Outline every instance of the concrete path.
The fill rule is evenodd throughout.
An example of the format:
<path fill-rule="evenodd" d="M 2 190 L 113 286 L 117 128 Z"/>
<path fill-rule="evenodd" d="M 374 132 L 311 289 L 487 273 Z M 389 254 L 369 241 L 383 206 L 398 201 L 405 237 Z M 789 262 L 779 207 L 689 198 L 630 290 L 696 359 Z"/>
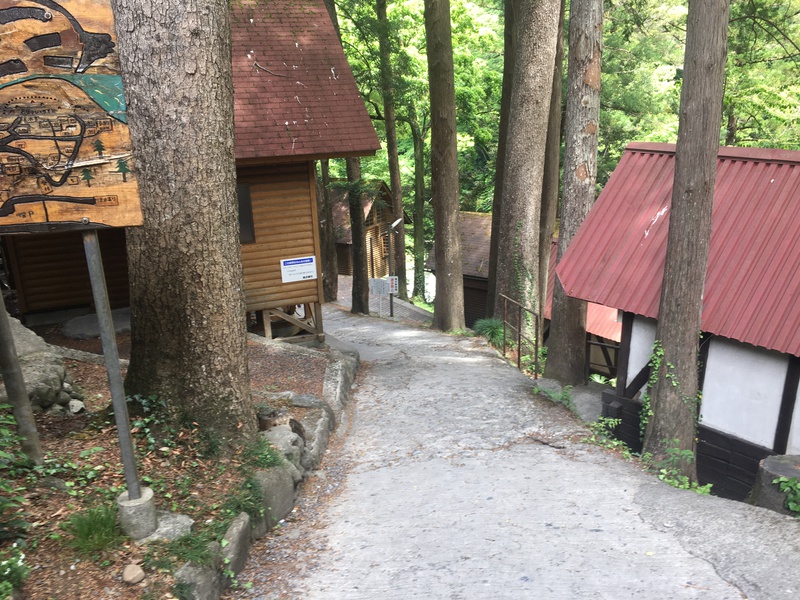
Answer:
<path fill-rule="evenodd" d="M 631 464 L 579 441 L 585 435 L 578 422 L 561 408 L 533 394 L 533 384 L 478 340 L 450 336 L 372 317 L 356 316 L 326 306 L 325 327 L 329 334 L 358 350 L 364 363 L 350 411 L 346 435 L 336 463 L 349 465 L 345 484 L 318 519 L 312 545 L 325 548 L 294 583 L 299 599 L 522 599 L 625 598 L 800 599 L 800 522 L 762 509 L 670 488 Z"/>

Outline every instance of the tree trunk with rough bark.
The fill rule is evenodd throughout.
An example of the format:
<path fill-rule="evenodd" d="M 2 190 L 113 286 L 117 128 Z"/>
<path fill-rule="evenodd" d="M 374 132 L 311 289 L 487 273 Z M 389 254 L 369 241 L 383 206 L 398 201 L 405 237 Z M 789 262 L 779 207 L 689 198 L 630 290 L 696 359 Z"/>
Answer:
<path fill-rule="evenodd" d="M 224 442 L 256 434 L 256 418 L 250 395 L 246 345 L 245 312 L 235 184 L 236 174 L 233 146 L 233 101 L 229 9 L 226 0 L 191 3 L 112 0 L 116 21 L 132 142 L 138 166 L 144 225 L 127 231 L 132 329 L 132 351 L 126 382 L 128 393 L 155 394 L 165 400 L 174 415 L 190 418 Z"/>
<path fill-rule="evenodd" d="M 559 261 L 595 201 L 598 137 L 600 110 L 603 10 L 602 0 L 572 0 L 570 11 L 568 74 L 565 126 L 565 153 L 563 175 L 562 211 L 559 232 L 558 257 Z M 556 277 L 553 298 L 546 368 L 547 376 L 558 380 L 565 385 L 581 385 L 586 383 L 586 323 L 587 303 L 567 296 Z"/>
<path fill-rule="evenodd" d="M 486 308 L 486 317 L 491 318 L 500 315 L 502 308 L 496 305 L 497 275 L 498 253 L 502 212 L 502 197 L 509 116 L 513 78 L 514 57 L 513 32 L 514 17 L 512 0 L 504 0 L 504 54 L 502 88 L 498 140 L 498 149 L 495 164 L 496 171 L 493 197 L 491 230 Z"/>
<path fill-rule="evenodd" d="M 338 265 L 332 207 L 332 201 L 329 188 L 330 181 L 329 172 L 329 159 L 320 160 L 320 172 L 317 177 L 317 198 L 319 221 L 319 229 L 321 253 L 321 264 L 323 276 L 323 302 L 332 302 L 336 300 L 338 295 Z"/>
<path fill-rule="evenodd" d="M 431 183 L 434 208 L 436 292 L 432 327 L 443 330 L 464 329 L 465 323 L 463 293 L 462 260 L 460 230 L 454 76 L 449 0 L 425 0 L 424 15 L 425 19 L 431 110 Z"/>
<path fill-rule="evenodd" d="M 539 307 L 545 307 L 549 276 L 549 268 L 551 252 L 551 243 L 558 211 L 559 197 L 562 120 L 562 79 L 564 52 L 564 24 L 565 0 L 561 0 L 556 47 L 556 52 L 548 123 L 542 191 L 542 205 L 540 217 L 539 256 Z M 540 332 L 544 332 L 544 310 L 539 310 Z"/>
<path fill-rule="evenodd" d="M 425 298 L 425 247 L 424 224 L 425 200 L 424 193 L 425 189 L 424 178 L 424 137 L 419 124 L 416 120 L 409 120 L 409 125 L 411 129 L 414 149 L 414 275 L 413 297 Z"/>
<path fill-rule="evenodd" d="M 673 188 L 669 221 L 668 243 L 661 294 L 656 339 L 661 348 L 649 407 L 652 415 L 642 414 L 647 421 L 643 448 L 658 461 L 676 444 L 682 450 L 695 453 L 696 447 L 699 336 L 701 329 L 702 303 L 710 236 L 716 165 L 720 136 L 729 11 L 729 0 L 690 0 L 687 27 L 687 37 Z M 695 461 L 683 461 L 681 472 L 692 480 L 696 480 Z"/>
<path fill-rule="evenodd" d="M 351 245 L 353 270 L 352 285 L 352 296 L 351 313 L 369 314 L 369 285 L 367 253 L 365 231 L 365 220 L 363 208 L 363 194 L 360 189 L 361 183 L 361 158 L 346 158 L 347 177 L 350 187 L 348 194 L 352 244 Z"/>
<path fill-rule="evenodd" d="M 376 0 L 376 9 L 378 21 L 378 36 L 379 44 L 381 85 L 382 89 L 386 137 L 390 179 L 390 187 L 392 198 L 392 209 L 395 219 L 402 219 L 393 234 L 394 274 L 398 276 L 399 291 L 398 296 L 404 300 L 408 300 L 408 290 L 406 273 L 405 228 L 403 217 L 403 205 L 401 179 L 398 153 L 394 95 L 394 77 L 390 61 L 391 47 L 390 32 L 387 14 L 387 0 Z"/>
<path fill-rule="evenodd" d="M 515 124 L 508 129 L 504 170 L 501 214 L 497 256 L 495 303 L 495 311 L 500 309 L 502 303 L 500 293 L 537 312 L 542 309 L 538 305 L 539 231 L 543 170 L 558 25 L 559 0 L 513 0 L 513 31 L 514 61 L 509 123 Z M 524 318 L 521 323 L 516 323 L 529 338 L 533 337 L 533 321 Z"/>

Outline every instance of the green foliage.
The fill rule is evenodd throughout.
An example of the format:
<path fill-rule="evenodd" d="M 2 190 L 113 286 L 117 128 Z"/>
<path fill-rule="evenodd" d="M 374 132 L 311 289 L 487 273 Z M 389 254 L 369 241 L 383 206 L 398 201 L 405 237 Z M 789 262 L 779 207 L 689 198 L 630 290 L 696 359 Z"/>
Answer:
<path fill-rule="evenodd" d="M 122 538 L 121 532 L 117 524 L 117 509 L 112 505 L 94 507 L 74 515 L 61 527 L 73 537 L 64 540 L 67 545 L 84 555 L 92 555 L 103 551 L 118 544 Z"/>
<path fill-rule="evenodd" d="M 586 424 L 591 433 L 588 437 L 581 439 L 582 442 L 596 445 L 609 450 L 621 452 L 626 461 L 632 458 L 631 451 L 625 443 L 614 436 L 613 432 L 621 423 L 621 419 L 605 417 L 600 417 L 593 422 Z"/>
<path fill-rule="evenodd" d="M 589 375 L 589 381 L 603 385 L 608 385 L 613 387 L 616 386 L 616 378 L 609 378 L 600 374 L 594 373 Z"/>
<path fill-rule="evenodd" d="M 29 567 L 25 562 L 25 555 L 15 542 L 13 545 L 6 549 L 0 551 L 0 598 L 9 598 L 13 589 L 20 589 L 28 576 L 30 571 Z"/>
<path fill-rule="evenodd" d="M 212 565 L 215 558 L 211 550 L 210 544 L 216 539 L 213 532 L 209 530 L 202 530 L 181 537 L 175 540 L 155 542 L 148 545 L 144 558 L 144 564 L 150 569 L 167 572 L 172 571 L 175 567 L 188 561 L 198 565 Z"/>
<path fill-rule="evenodd" d="M 772 480 L 772 484 L 778 484 L 780 491 L 786 494 L 784 505 L 795 517 L 800 518 L 800 481 L 796 478 L 789 478 L 782 476 Z"/>
<path fill-rule="evenodd" d="M 27 457 L 20 451 L 20 441 L 16 433 L 16 423 L 12 415 L 8 411 L 12 408 L 8 405 L 0 405 L 0 540 L 14 538 L 28 526 L 20 511 L 24 500 L 20 493 L 24 489 L 18 486 L 10 479 L 20 474 L 29 466 Z"/>
<path fill-rule="evenodd" d="M 267 469 L 273 467 L 282 465 L 285 461 L 278 451 L 262 436 L 257 436 L 255 440 L 247 444 L 243 449 L 241 455 L 242 462 L 249 468 Z"/>
<path fill-rule="evenodd" d="M 547 347 L 541 346 L 538 349 L 538 361 L 534 360 L 534 353 L 532 348 L 527 344 L 523 344 L 523 354 L 520 360 L 520 367 L 523 372 L 530 376 L 536 375 L 540 376 L 544 374 L 546 360 L 547 358 Z M 538 364 L 538 374 L 536 371 L 537 362 Z"/>
<path fill-rule="evenodd" d="M 156 396 L 144 396 L 138 395 L 127 396 L 128 410 L 132 417 L 131 432 L 135 437 L 143 442 L 148 452 L 152 452 L 161 447 L 175 447 L 176 430 L 172 425 L 172 421 L 165 402 Z"/>
<path fill-rule="evenodd" d="M 568 385 L 563 387 L 560 392 L 556 392 L 536 387 L 534 389 L 534 393 L 545 395 L 552 401 L 565 407 L 572 412 L 575 412 L 575 407 L 573 402 L 571 393 L 572 387 Z"/>
<path fill-rule="evenodd" d="M 491 346 L 498 348 L 503 345 L 504 330 L 505 328 L 502 319 L 496 318 L 478 319 L 474 324 L 472 329 L 479 335 L 485 337 Z"/>
<path fill-rule="evenodd" d="M 107 466 L 91 460 L 94 455 L 105 450 L 101 447 L 94 447 L 80 452 L 76 460 L 70 452 L 63 457 L 55 457 L 50 452 L 46 454 L 42 465 L 37 465 L 33 467 L 28 476 L 28 482 L 32 483 L 36 478 L 53 477 L 63 479 L 66 487 L 66 493 L 72 496 L 83 496 L 87 494 L 100 492 L 94 486 L 95 481 Z"/>
<path fill-rule="evenodd" d="M 686 476 L 682 474 L 682 468 L 686 465 L 690 464 L 695 460 L 694 451 L 686 449 L 681 449 L 679 445 L 680 441 L 675 438 L 670 446 L 666 448 L 666 456 L 661 460 L 652 465 L 656 471 L 659 479 L 672 486 L 681 489 L 691 490 L 701 495 L 709 495 L 713 484 L 699 485 L 697 481 L 692 481 Z M 644 460 L 647 463 L 652 460 L 648 458 Z"/>

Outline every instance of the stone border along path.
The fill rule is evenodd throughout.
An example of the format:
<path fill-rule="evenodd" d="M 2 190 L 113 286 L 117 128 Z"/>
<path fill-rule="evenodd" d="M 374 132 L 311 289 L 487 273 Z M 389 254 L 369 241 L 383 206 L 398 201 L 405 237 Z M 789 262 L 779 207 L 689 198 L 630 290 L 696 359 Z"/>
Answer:
<path fill-rule="evenodd" d="M 533 384 L 477 338 L 455 337 L 370 317 L 354 316 L 326 305 L 325 328 L 331 336 L 358 349 L 365 366 L 356 388 L 342 449 L 323 463 L 322 473 L 345 466 L 346 481 L 310 525 L 291 523 L 291 538 L 302 540 L 301 576 L 279 591 L 259 587 L 235 592 L 237 598 L 360 599 L 534 599 L 615 598 L 794 599 L 800 596 L 800 521 L 749 505 L 671 488 L 629 462 L 580 441 L 587 431 L 565 409 L 533 394 Z M 260 554 L 265 563 L 248 565 L 248 572 L 268 571 L 271 557 Z"/>

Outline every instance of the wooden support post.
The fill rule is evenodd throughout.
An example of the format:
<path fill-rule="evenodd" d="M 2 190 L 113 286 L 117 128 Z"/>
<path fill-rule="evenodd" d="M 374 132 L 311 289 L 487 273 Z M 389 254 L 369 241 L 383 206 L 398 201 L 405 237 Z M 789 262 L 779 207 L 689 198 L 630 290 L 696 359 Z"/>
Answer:
<path fill-rule="evenodd" d="M 259 312 L 261 312 L 264 328 L 264 336 L 268 339 L 273 339 L 271 323 L 271 318 L 269 310 L 263 310 Z"/>

